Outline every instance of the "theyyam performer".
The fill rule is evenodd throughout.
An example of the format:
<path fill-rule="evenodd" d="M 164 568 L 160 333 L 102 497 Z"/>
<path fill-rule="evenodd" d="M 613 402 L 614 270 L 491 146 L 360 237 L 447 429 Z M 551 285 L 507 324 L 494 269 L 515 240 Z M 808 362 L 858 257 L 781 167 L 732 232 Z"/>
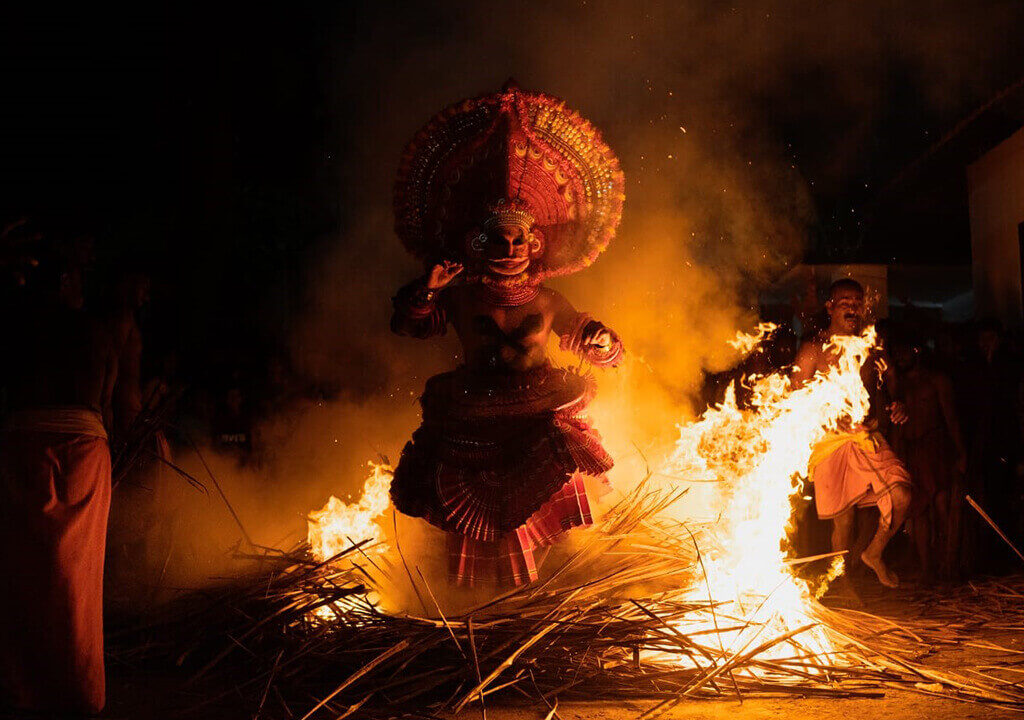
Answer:
<path fill-rule="evenodd" d="M 809 476 L 815 487 L 815 503 L 819 518 L 833 520 L 832 549 L 837 552 L 851 550 L 855 507 L 877 506 L 880 516 L 877 530 L 859 559 L 874 571 L 882 584 L 891 587 L 898 586 L 898 578 L 883 561 L 883 551 L 905 520 L 911 499 L 911 479 L 905 467 L 877 429 L 883 403 L 880 396 L 896 397 L 892 365 L 886 361 L 883 351 L 879 350 L 867 359 L 862 369 L 862 379 L 871 399 L 871 410 L 867 419 L 856 426 L 849 425 L 829 434 L 813 448 L 809 464 Z M 797 384 L 808 381 L 816 372 L 825 372 L 837 359 L 837 353 L 829 343 L 836 335 L 857 335 L 863 331 L 865 322 L 865 300 L 863 287 L 854 279 L 844 278 L 832 284 L 826 306 L 830 326 L 818 337 L 803 344 L 795 360 L 794 379 Z M 893 423 L 901 424 L 908 419 L 902 403 L 894 401 L 884 407 Z"/>
<path fill-rule="evenodd" d="M 538 579 L 539 550 L 556 542 L 567 530 L 592 524 L 592 506 L 585 481 L 599 488 L 613 462 L 583 414 L 595 391 L 590 372 L 554 367 L 545 349 L 552 332 L 559 336 L 561 347 L 585 359 L 583 366 L 615 366 L 624 352 L 618 336 L 542 283 L 546 278 L 573 273 L 591 264 L 610 242 L 621 217 L 625 182 L 616 158 L 594 127 L 554 96 L 520 90 L 511 80 L 500 92 L 453 104 L 434 117 L 416 135 L 403 155 L 395 189 L 396 231 L 407 250 L 425 264 L 426 274 L 397 291 L 391 327 L 396 333 L 422 339 L 444 334 L 450 323 L 463 346 L 464 365 L 429 379 L 421 399 L 423 422 L 404 449 L 391 486 L 392 502 L 399 513 L 422 518 L 447 532 L 451 581 L 463 585 L 494 581 L 517 585 Z"/>

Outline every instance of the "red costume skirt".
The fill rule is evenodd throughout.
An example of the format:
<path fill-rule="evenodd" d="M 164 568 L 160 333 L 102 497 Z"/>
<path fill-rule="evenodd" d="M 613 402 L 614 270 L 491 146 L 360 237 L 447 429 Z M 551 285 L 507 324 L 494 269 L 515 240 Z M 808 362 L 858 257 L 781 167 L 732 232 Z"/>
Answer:
<path fill-rule="evenodd" d="M 422 518 L 449 533 L 450 572 L 455 583 L 467 585 L 490 579 L 518 585 L 538 578 L 534 550 L 553 544 L 568 529 L 590 525 L 593 520 L 583 476 L 591 476 L 603 483 L 613 461 L 601 446 L 599 436 L 580 415 L 593 396 L 593 380 L 565 370 L 545 366 L 522 373 L 475 373 L 462 369 L 431 378 L 422 399 L 423 422 L 404 449 L 391 486 L 391 498 L 398 512 Z"/>
<path fill-rule="evenodd" d="M 96 713 L 104 706 L 105 690 L 102 596 L 105 539 L 111 492 L 111 467 L 107 439 L 83 434 L 18 430 L 0 434 L 0 612 L 0 702 L 24 709 Z"/>

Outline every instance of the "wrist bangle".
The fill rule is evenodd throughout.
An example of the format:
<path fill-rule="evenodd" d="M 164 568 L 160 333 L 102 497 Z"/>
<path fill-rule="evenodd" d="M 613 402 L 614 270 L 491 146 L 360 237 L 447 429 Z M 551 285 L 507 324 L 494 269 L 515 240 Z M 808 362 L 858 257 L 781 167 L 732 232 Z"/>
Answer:
<path fill-rule="evenodd" d="M 420 285 L 413 290 L 410 297 L 410 301 L 413 305 L 422 306 L 426 306 L 433 305 L 437 294 L 436 290 L 429 289 L 424 285 Z"/>

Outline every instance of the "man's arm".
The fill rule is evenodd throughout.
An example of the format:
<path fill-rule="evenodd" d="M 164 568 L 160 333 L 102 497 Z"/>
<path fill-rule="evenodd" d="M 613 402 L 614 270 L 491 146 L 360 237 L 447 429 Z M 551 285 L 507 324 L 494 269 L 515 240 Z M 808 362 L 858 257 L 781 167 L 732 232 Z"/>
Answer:
<path fill-rule="evenodd" d="M 128 321 L 128 329 L 125 339 L 120 348 L 116 358 L 116 382 L 113 389 L 112 406 L 116 432 L 126 433 L 135 421 L 142 409 L 141 374 L 142 338 L 138 326 L 133 318 Z"/>
<path fill-rule="evenodd" d="M 792 387 L 799 387 L 803 385 L 812 378 L 818 368 L 818 364 L 820 357 L 820 347 L 814 341 L 803 342 L 798 352 L 794 361 L 791 377 Z"/>
<path fill-rule="evenodd" d="M 946 426 L 954 445 L 957 455 L 957 469 L 962 474 L 966 472 L 966 450 L 954 403 L 952 385 L 948 377 L 943 374 L 935 374 L 935 384 L 939 402 Z"/>
<path fill-rule="evenodd" d="M 876 362 L 880 363 L 882 377 L 881 379 L 887 394 L 889 401 L 887 408 L 890 414 L 890 421 L 895 425 L 903 425 L 909 418 L 904 403 L 898 399 L 898 379 L 894 367 L 886 350 L 883 346 L 879 351 Z"/>
<path fill-rule="evenodd" d="M 114 397 L 119 371 L 118 352 L 113 338 L 105 325 L 95 321 L 92 327 L 94 352 L 103 359 L 99 365 L 102 369 L 103 376 L 100 383 L 100 392 L 99 403 L 104 425 L 109 433 L 113 433 L 115 429 Z"/>
<path fill-rule="evenodd" d="M 579 313 L 571 303 L 562 295 L 556 291 L 549 288 L 544 288 L 543 291 L 549 296 L 553 313 L 552 320 L 552 329 L 559 337 L 563 337 L 572 331 L 574 322 Z"/>
<path fill-rule="evenodd" d="M 437 335 L 445 334 L 447 327 L 447 318 L 445 296 L 443 292 L 463 270 L 463 264 L 451 261 L 443 261 L 434 265 L 425 276 L 414 281 L 401 288 L 392 300 L 394 310 L 391 322 L 392 331 L 400 335 L 406 335 L 422 339 Z"/>
<path fill-rule="evenodd" d="M 401 288 L 392 300 L 393 310 L 391 321 L 391 329 L 396 334 L 422 339 L 445 334 L 447 327 L 447 318 L 440 292 L 428 289 L 424 280 L 420 279 Z"/>

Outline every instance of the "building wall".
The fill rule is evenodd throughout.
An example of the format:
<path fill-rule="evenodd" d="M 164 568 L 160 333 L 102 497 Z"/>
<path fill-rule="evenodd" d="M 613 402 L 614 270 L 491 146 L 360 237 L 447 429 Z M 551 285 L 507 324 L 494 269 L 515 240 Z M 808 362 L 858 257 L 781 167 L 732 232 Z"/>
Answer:
<path fill-rule="evenodd" d="M 977 317 L 996 316 L 1006 325 L 1019 327 L 1024 322 L 1021 280 L 1020 227 L 1024 220 L 1024 127 L 967 168 L 975 300 Z"/>

